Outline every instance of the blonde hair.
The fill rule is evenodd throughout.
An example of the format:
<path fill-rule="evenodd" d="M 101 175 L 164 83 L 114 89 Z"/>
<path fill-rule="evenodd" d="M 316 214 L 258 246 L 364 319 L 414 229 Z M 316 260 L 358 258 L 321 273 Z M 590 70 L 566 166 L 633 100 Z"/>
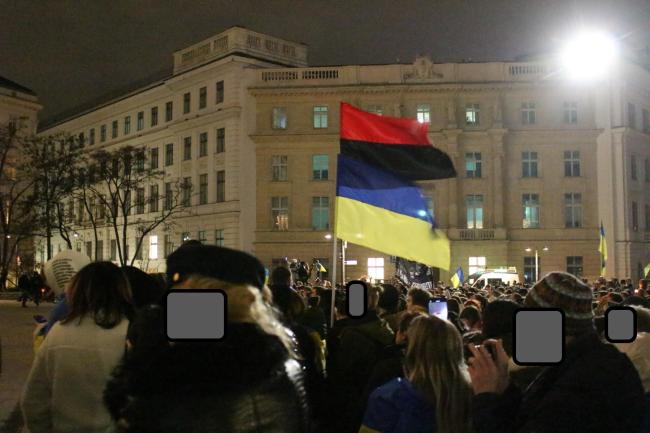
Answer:
<path fill-rule="evenodd" d="M 464 433 L 469 432 L 470 428 L 469 418 L 472 393 L 469 379 L 463 357 L 462 338 L 459 332 L 451 323 L 433 316 L 422 316 L 414 319 L 408 330 L 408 345 L 404 363 L 406 376 L 416 389 L 423 393 L 430 402 L 435 405 L 438 429 L 439 433 Z"/>
<path fill-rule="evenodd" d="M 292 357 L 294 353 L 291 336 L 282 325 L 270 304 L 272 297 L 270 290 L 266 286 L 261 290 L 250 285 L 229 283 L 213 278 L 196 275 L 191 275 L 180 283 L 172 288 L 177 289 L 219 289 L 225 291 L 227 302 L 227 323 L 251 323 L 256 324 L 268 335 L 276 336 L 287 350 Z"/>

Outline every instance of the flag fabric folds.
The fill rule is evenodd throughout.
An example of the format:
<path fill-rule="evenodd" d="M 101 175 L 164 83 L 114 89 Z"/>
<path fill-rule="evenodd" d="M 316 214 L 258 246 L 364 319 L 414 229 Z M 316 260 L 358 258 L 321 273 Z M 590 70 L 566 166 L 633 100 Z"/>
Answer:
<path fill-rule="evenodd" d="M 605 233 L 603 225 L 601 220 L 600 229 L 600 239 L 598 251 L 600 252 L 601 258 L 601 276 L 604 276 L 605 272 L 607 257 L 607 249 Z"/>
<path fill-rule="evenodd" d="M 643 277 L 644 279 L 648 277 L 649 277 L 650 271 L 650 263 L 648 263 L 645 267 L 643 273 Z"/>
<path fill-rule="evenodd" d="M 455 176 L 455 170 L 448 156 L 429 144 L 426 134 L 427 126 L 414 120 L 383 117 L 363 112 L 347 104 L 341 103 L 341 153 L 338 157 L 335 235 L 339 238 L 388 254 L 447 270 L 450 264 L 450 244 L 444 233 L 437 229 L 420 190 L 411 180 L 418 179 L 437 179 Z"/>
<path fill-rule="evenodd" d="M 453 288 L 456 288 L 460 286 L 460 285 L 464 280 L 464 274 L 461 266 L 460 268 L 460 265 L 454 274 L 451 278 L 451 283 L 452 281 Z"/>
<path fill-rule="evenodd" d="M 341 134 L 340 139 L 341 153 L 349 157 L 388 171 L 404 179 L 413 180 L 429 180 L 456 177 L 456 172 L 452 162 L 448 155 L 432 146 L 427 137 L 428 124 L 419 122 L 414 119 L 396 118 L 368 113 L 358 109 L 346 103 L 341 103 Z"/>

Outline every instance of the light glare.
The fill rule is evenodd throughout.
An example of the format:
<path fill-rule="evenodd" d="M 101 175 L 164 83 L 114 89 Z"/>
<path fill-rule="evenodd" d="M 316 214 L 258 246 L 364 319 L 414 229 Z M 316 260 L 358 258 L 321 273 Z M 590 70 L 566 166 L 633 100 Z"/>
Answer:
<path fill-rule="evenodd" d="M 565 74 L 570 80 L 584 82 L 602 79 L 607 73 L 617 54 L 617 45 L 614 39 L 606 33 L 593 30 L 580 32 L 568 42 L 561 54 L 560 59 Z"/>

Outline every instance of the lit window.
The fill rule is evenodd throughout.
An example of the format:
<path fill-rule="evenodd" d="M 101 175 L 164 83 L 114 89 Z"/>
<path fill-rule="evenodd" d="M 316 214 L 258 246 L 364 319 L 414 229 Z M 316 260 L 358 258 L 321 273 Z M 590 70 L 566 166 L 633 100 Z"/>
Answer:
<path fill-rule="evenodd" d="M 288 202 L 288 197 L 272 197 L 272 212 L 273 228 L 276 230 L 288 230 L 288 219 L 289 215 Z"/>
<path fill-rule="evenodd" d="M 485 271 L 486 267 L 486 257 L 482 256 L 478 257 L 469 257 L 469 274 L 471 275 L 481 271 Z"/>
<path fill-rule="evenodd" d="M 380 280 L 384 280 L 384 258 L 380 257 L 378 258 L 368 258 L 368 276 L 374 281 Z"/>
<path fill-rule="evenodd" d="M 431 108 L 430 104 L 418 104 L 416 108 L 416 113 L 417 121 L 420 123 L 430 123 L 430 114 Z"/>
<path fill-rule="evenodd" d="M 523 228 L 539 228 L 540 224 L 539 211 L 540 213 L 539 194 L 522 194 L 523 218 Z"/>
<path fill-rule="evenodd" d="M 322 129 L 328 127 L 328 106 L 314 106 L 313 109 L 313 127 L 317 129 Z"/>
<path fill-rule="evenodd" d="M 274 107 L 272 111 L 272 125 L 273 129 L 287 129 L 287 112 L 286 107 Z"/>
<path fill-rule="evenodd" d="M 158 236 L 156 235 L 151 235 L 149 238 L 149 259 L 158 259 Z"/>
<path fill-rule="evenodd" d="M 467 229 L 483 229 L 483 195 L 467 195 L 466 198 L 467 220 Z"/>
<path fill-rule="evenodd" d="M 480 125 L 480 104 L 467 104 L 466 106 L 465 115 L 466 125 L 471 126 L 476 126 Z"/>

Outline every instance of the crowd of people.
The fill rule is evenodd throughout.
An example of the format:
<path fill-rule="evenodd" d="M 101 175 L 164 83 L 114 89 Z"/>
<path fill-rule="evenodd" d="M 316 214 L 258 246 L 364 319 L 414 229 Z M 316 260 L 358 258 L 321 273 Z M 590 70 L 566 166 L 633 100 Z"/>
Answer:
<path fill-rule="evenodd" d="M 368 285 L 366 313 L 360 318 L 346 317 L 345 293 L 314 279 L 296 281 L 291 264 L 273 269 L 269 276 L 257 258 L 239 251 L 190 241 L 168 256 L 165 279 L 155 278 L 135 268 L 120 268 L 108 262 L 84 263 L 65 286 L 64 306 L 48 322 L 20 401 L 24 419 L 31 433 L 213 432 L 416 433 L 650 432 L 650 303 L 644 282 L 636 289 L 625 282 L 599 280 L 590 284 L 564 272 L 550 272 L 532 285 L 455 289 L 439 283 L 431 289 L 408 288 L 398 282 Z M 168 341 L 165 329 L 165 290 L 170 289 L 219 289 L 227 293 L 226 336 L 218 341 Z M 519 366 L 512 360 L 514 312 L 523 307 L 561 308 L 565 316 L 565 356 L 562 364 L 550 366 Z M 637 310 L 637 339 L 631 343 L 608 344 L 603 338 L 603 311 L 615 305 L 629 305 Z M 447 298 L 448 320 L 429 314 L 429 301 L 433 298 Z"/>

